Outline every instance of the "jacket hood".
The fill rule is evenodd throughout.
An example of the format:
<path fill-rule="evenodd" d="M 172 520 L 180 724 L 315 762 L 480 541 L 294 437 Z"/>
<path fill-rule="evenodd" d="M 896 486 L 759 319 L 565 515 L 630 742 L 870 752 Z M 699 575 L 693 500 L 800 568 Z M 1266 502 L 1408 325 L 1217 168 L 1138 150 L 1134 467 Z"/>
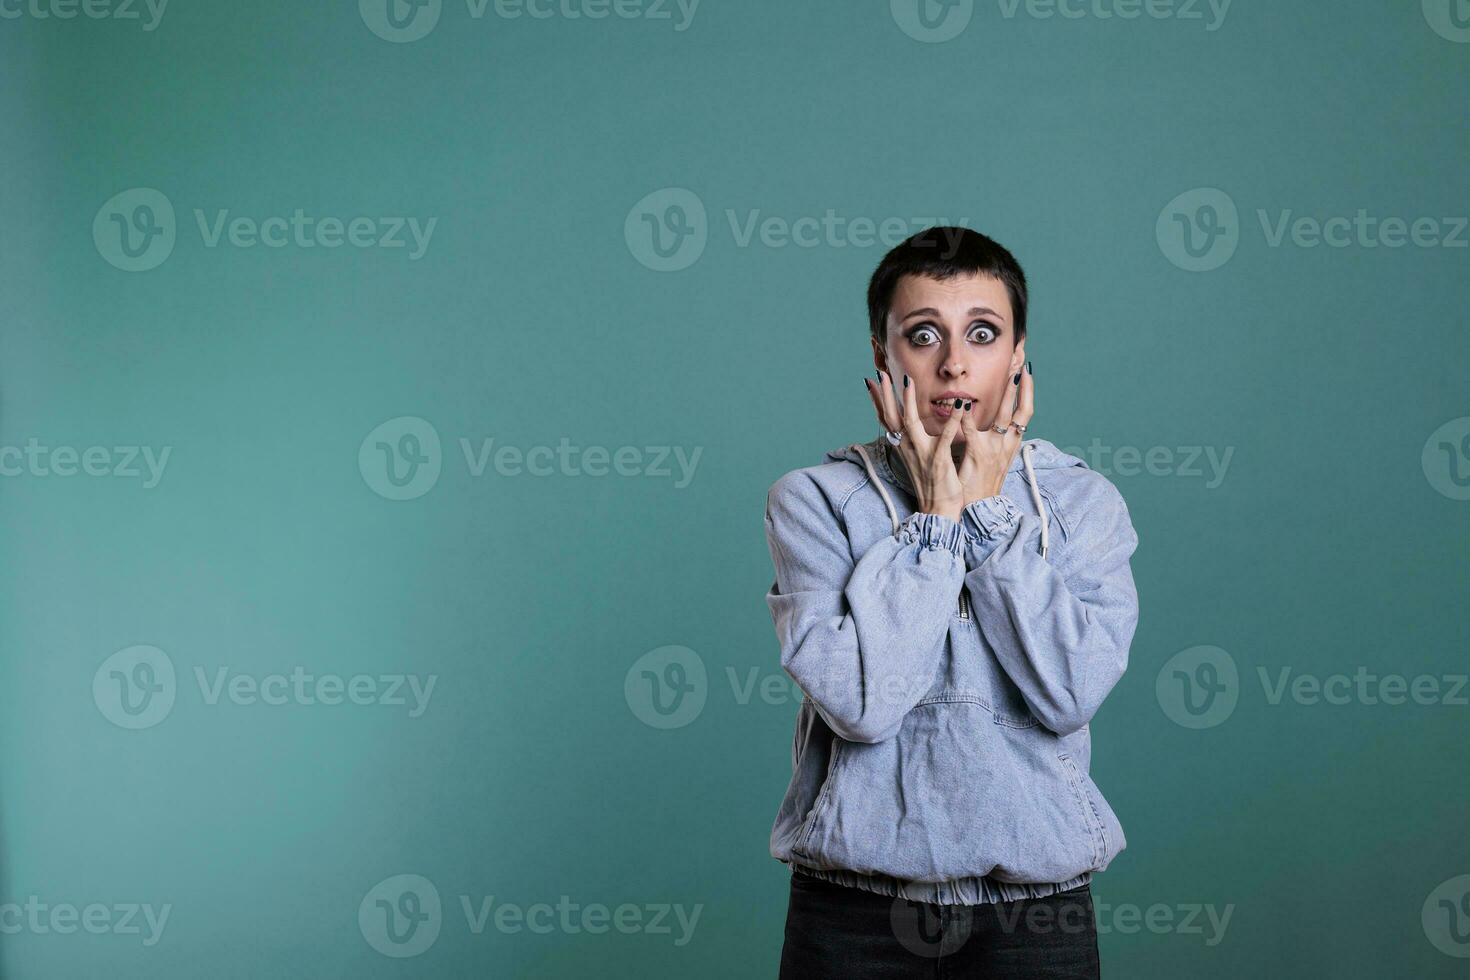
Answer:
<path fill-rule="evenodd" d="M 1023 471 L 1025 458 L 1029 457 L 1032 467 L 1041 470 L 1061 469 L 1076 466 L 1087 467 L 1086 463 L 1077 457 L 1062 451 L 1049 441 L 1041 438 L 1031 438 L 1023 441 L 1009 467 L 1009 472 Z M 900 453 L 880 435 L 871 441 L 862 445 L 884 479 L 912 496 L 913 487 Z M 849 461 L 861 466 L 865 464 L 856 444 L 850 444 L 827 451 L 823 461 Z"/>
<path fill-rule="evenodd" d="M 866 470 L 876 490 L 883 500 L 895 535 L 899 533 L 901 523 L 891 497 L 880 482 L 880 478 L 912 495 L 914 490 L 900 453 L 888 443 L 886 436 L 879 436 L 867 444 L 854 444 L 827 451 L 826 460 L 855 462 Z M 1041 554 L 1044 559 L 1049 551 L 1050 535 L 1050 517 L 1040 491 L 1035 469 L 1059 469 L 1087 465 L 1081 459 L 1063 452 L 1046 439 L 1034 438 L 1022 442 L 1007 472 L 1024 471 L 1023 481 L 1028 485 L 1033 502 L 1041 521 Z"/>

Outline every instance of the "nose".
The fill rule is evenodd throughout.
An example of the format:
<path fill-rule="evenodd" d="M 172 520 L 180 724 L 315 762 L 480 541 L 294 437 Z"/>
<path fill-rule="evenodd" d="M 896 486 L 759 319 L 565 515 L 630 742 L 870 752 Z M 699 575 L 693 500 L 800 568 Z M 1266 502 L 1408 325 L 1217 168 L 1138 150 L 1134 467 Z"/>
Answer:
<path fill-rule="evenodd" d="M 961 378 L 967 374 L 962 345 L 950 345 L 946 351 L 946 355 L 941 366 L 941 374 L 948 378 Z"/>

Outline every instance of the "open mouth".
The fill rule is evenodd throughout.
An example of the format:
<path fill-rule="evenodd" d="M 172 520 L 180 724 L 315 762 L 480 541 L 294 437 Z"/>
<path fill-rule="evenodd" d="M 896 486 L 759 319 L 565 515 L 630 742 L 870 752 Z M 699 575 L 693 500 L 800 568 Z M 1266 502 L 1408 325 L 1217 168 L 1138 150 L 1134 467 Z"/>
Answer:
<path fill-rule="evenodd" d="M 931 400 L 930 404 L 933 411 L 936 416 L 941 419 L 947 419 L 952 415 L 955 410 L 955 405 L 958 400 L 962 406 L 967 399 L 956 397 L 946 397 Z"/>

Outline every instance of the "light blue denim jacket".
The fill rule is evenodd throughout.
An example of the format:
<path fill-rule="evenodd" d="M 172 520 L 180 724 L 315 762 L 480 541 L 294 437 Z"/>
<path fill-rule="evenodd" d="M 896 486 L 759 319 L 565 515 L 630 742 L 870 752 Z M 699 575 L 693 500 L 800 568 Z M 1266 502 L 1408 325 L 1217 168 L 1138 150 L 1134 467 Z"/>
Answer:
<path fill-rule="evenodd" d="M 1137 597 L 1129 561 L 1138 543 L 1124 500 L 1108 479 L 1042 438 L 1024 441 L 998 495 L 969 503 L 959 521 L 914 511 L 913 489 L 900 455 L 881 438 L 828 452 L 826 463 L 789 472 L 769 489 L 765 521 L 776 578 L 766 597 L 779 641 L 782 666 L 805 693 L 796 721 L 792 778 L 772 829 L 771 856 L 816 876 L 885 894 L 944 904 L 974 904 L 1046 895 L 1085 884 L 1126 846 L 1122 826 L 1090 776 L 1090 719 L 1125 670 L 1137 619 Z"/>

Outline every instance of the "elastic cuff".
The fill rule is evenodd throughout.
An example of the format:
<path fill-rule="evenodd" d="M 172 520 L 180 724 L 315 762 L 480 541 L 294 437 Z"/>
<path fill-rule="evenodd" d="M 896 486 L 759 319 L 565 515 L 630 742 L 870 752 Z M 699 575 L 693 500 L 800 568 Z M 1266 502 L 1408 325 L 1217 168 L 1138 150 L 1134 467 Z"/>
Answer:
<path fill-rule="evenodd" d="M 964 555 L 965 533 L 960 523 L 942 515 L 914 511 L 900 526 L 900 538 L 906 544 L 917 543 L 928 549 L 946 549 L 963 559 Z"/>
<path fill-rule="evenodd" d="M 987 540 L 1011 528 L 1020 517 L 1020 511 L 1008 497 L 1002 494 L 973 501 L 964 508 L 963 516 L 973 528 L 975 534 L 983 540 Z"/>

